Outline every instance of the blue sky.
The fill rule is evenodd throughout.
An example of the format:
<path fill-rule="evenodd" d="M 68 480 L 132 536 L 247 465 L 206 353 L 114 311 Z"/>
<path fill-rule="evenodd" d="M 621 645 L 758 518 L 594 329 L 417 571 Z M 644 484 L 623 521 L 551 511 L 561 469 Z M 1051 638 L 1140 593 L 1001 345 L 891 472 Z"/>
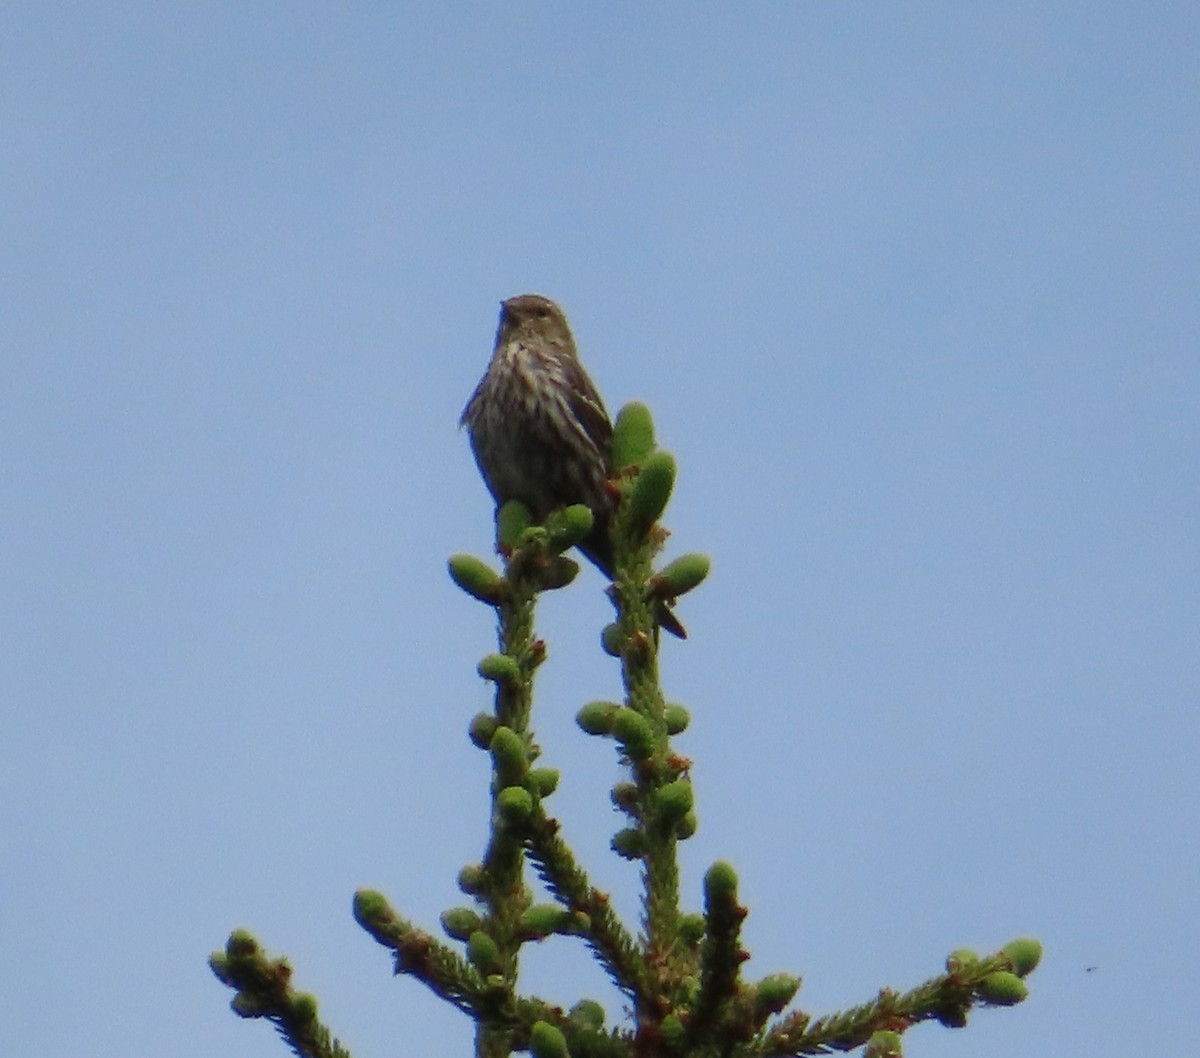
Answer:
<path fill-rule="evenodd" d="M 355 1055 L 468 1053 L 470 1026 L 404 978 L 349 917 L 354 888 L 380 888 L 410 917 L 432 927 L 484 842 L 486 762 L 464 731 L 489 698 L 473 667 L 493 643 L 489 615 L 448 583 L 446 555 L 490 548 L 490 507 L 456 420 L 487 359 L 500 298 L 534 289 L 560 300 L 609 408 L 644 398 L 680 465 L 667 554 L 709 552 L 713 577 L 679 607 L 693 637 L 664 647 L 665 689 L 694 714 L 680 749 L 694 759 L 701 829 L 685 849 L 685 894 L 695 907 L 703 868 L 724 857 L 740 869 L 753 976 L 784 969 L 805 975 L 799 1006 L 819 1014 L 934 975 L 950 949 L 1040 935 L 1048 952 L 1024 1007 L 977 1013 L 965 1034 L 923 1025 L 908 1036 L 912 1056 L 1161 1053 L 1181 1047 L 1200 963 L 1197 751 L 1200 747 L 1200 359 L 1198 355 L 1200 12 L 1186 3 L 470 4 L 434 15 L 414 4 L 10 4 L 0 18 L 0 565 L 3 1033 L 9 1055 L 284 1055 L 267 1026 L 236 1020 L 204 959 L 238 925 L 284 954 Z M 574 729 L 578 705 L 617 693 L 618 671 L 596 646 L 609 609 L 596 573 L 545 602 L 540 627 L 550 646 L 535 719 L 547 762 L 565 773 L 553 806 L 584 861 L 632 917 L 635 871 L 610 857 L 612 749 Z M 528 953 L 528 987 L 564 1004 L 587 993 L 620 1010 L 585 956 L 564 941 Z"/>

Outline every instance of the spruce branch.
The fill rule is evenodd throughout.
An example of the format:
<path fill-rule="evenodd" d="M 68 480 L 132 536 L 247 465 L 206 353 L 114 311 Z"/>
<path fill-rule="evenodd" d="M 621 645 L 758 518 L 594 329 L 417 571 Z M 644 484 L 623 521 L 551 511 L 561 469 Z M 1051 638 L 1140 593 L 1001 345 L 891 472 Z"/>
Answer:
<path fill-rule="evenodd" d="M 1009 1006 L 1021 1001 L 1028 994 L 1022 978 L 1036 968 L 1041 956 L 1041 944 L 1031 938 L 1019 938 L 991 956 L 982 959 L 964 948 L 947 957 L 947 971 L 902 994 L 890 989 L 882 989 L 875 999 L 845 1011 L 811 1020 L 806 1014 L 784 1018 L 758 1040 L 738 1052 L 741 1058 L 772 1058 L 790 1055 L 810 1055 L 852 1050 L 866 1042 L 879 1031 L 902 1033 L 917 1022 L 935 1020 L 950 1028 L 965 1027 L 968 1013 L 975 1006 Z"/>
<path fill-rule="evenodd" d="M 608 895 L 592 886 L 585 871 L 579 866 L 569 847 L 559 835 L 559 823 L 544 814 L 539 805 L 530 822 L 527 837 L 530 860 L 547 889 L 568 909 L 586 916 L 588 925 L 580 934 L 615 985 L 631 998 L 653 992 L 654 982 L 640 948 L 621 922 L 612 907 Z"/>
<path fill-rule="evenodd" d="M 395 974 L 413 977 L 475 1021 L 477 1057 L 502 1058 L 523 1049 L 540 1058 L 780 1058 L 864 1049 L 864 1058 L 900 1058 L 903 1032 L 924 1019 L 962 1028 L 972 1008 L 1019 1004 L 1029 993 L 1024 978 L 1039 964 L 1041 945 L 1024 938 L 985 958 L 963 948 L 947 957 L 946 972 L 904 993 L 886 987 L 867 1003 L 820 1017 L 789 1008 L 801 985 L 799 976 L 775 972 L 755 982 L 743 981 L 742 925 L 748 912 L 738 898 L 738 877 L 730 864 L 717 862 L 704 875 L 703 914 L 682 908 L 677 846 L 698 828 L 690 761 L 675 751 L 671 740 L 690 726 L 688 709 L 665 699 L 659 673 L 659 629 L 685 634 L 671 606 L 708 576 L 708 557 L 688 553 L 655 572 L 654 562 L 667 534 L 658 524 L 672 493 L 676 470 L 673 456 L 657 448 L 649 410 L 637 403 L 622 410 L 612 431 L 610 492 L 601 523 L 582 504 L 554 510 L 538 525 L 517 501 L 497 510 L 496 537 L 503 570 L 471 555 L 450 558 L 449 575 L 467 594 L 493 609 L 498 647 L 478 663 L 478 674 L 493 685 L 493 704 L 469 721 L 469 739 L 490 757 L 489 836 L 480 861 L 462 867 L 457 882 L 474 905 L 448 908 L 440 920 L 450 945 L 399 916 L 380 893 L 365 889 L 355 895 L 354 914 L 360 925 L 391 952 Z M 534 630 L 538 595 L 570 584 L 579 566 L 563 553 L 575 545 L 590 557 L 611 555 L 613 621 L 604 631 L 601 644 L 620 664 L 622 700 L 586 702 L 578 711 L 577 724 L 588 735 L 612 739 L 628 775 L 612 787 L 611 798 L 626 823 L 612 838 L 613 851 L 640 866 L 642 913 L 639 933 L 625 925 L 562 837 L 562 824 L 545 809 L 560 780 L 556 769 L 537 766 L 541 754 L 532 725 L 534 680 L 548 652 Z M 249 934 L 238 930 L 209 962 L 217 977 L 236 991 L 232 1007 L 242 1017 L 268 1017 L 295 1053 L 306 1058 L 350 1058 L 317 1018 L 314 998 L 291 990 L 289 963 L 268 958 Z M 567 1010 L 518 990 L 521 946 L 555 936 L 580 938 L 631 1005 L 634 1022 L 627 1028 L 609 1027 L 600 1004 L 583 998 Z M 527 860 L 555 902 L 536 904 L 524 873 Z"/>
<path fill-rule="evenodd" d="M 591 511 L 574 507 L 546 527 L 531 527 L 528 512 L 520 503 L 505 504 L 497 514 L 497 546 L 504 559 L 503 589 L 497 599 L 499 656 L 509 660 L 503 676 L 495 680 L 494 714 L 497 725 L 489 744 L 493 764 L 491 836 L 481 864 L 485 883 L 480 893 L 487 911 L 468 941 L 468 955 L 500 996 L 500 1009 L 514 1003 L 522 933 L 522 917 L 533 901 L 523 876 L 525 831 L 530 813 L 542 793 L 542 784 L 531 776 L 531 764 L 539 755 L 530 726 L 534 674 L 546 655 L 545 646 L 534 636 L 534 614 L 538 592 L 570 583 L 578 567 L 560 554 L 591 529 Z M 519 1042 L 503 1015 L 480 1019 L 477 1030 L 477 1051 L 481 1058 L 505 1058 Z"/>
<path fill-rule="evenodd" d="M 737 875 L 728 863 L 716 863 L 705 875 L 705 938 L 701 949 L 700 984 L 688 1027 L 688 1040 L 694 1044 L 703 1041 L 711 1042 L 717 1054 L 728 1054 L 733 1043 L 744 1037 L 744 1031 L 734 1024 L 743 1020 L 737 1017 L 734 1007 L 739 995 L 739 977 L 741 964 L 750 956 L 740 946 L 740 930 L 747 913 L 737 900 Z"/>
<path fill-rule="evenodd" d="M 629 1053 L 619 1036 L 604 1032 L 602 1025 L 581 1017 L 565 1016 L 560 1009 L 537 999 L 517 995 L 501 981 L 488 980 L 471 964 L 426 932 L 416 928 L 395 914 L 382 895 L 372 891 L 361 891 L 356 895 L 354 908 L 356 920 L 381 944 L 394 952 L 395 973 L 413 976 L 437 995 L 472 1017 L 489 1032 L 491 1041 L 504 1041 L 516 1049 L 527 1047 L 534 1026 L 541 1022 L 558 1026 L 572 1042 L 570 1052 L 578 1058 L 619 1058 Z"/>
<path fill-rule="evenodd" d="M 416 928 L 395 913 L 383 895 L 372 890 L 361 890 L 355 894 L 353 910 L 357 922 L 379 943 L 393 952 L 394 973 L 414 976 L 441 998 L 476 1018 L 489 1003 L 490 994 L 482 975 L 469 963 L 429 934 Z"/>
<path fill-rule="evenodd" d="M 309 993 L 296 992 L 291 986 L 291 968 L 286 959 L 269 959 L 252 935 L 242 929 L 231 934 L 223 951 L 211 953 L 209 964 L 217 978 L 236 991 L 230 1007 L 242 1018 L 267 1018 L 295 1054 L 301 1058 L 351 1058 L 350 1054 L 317 1018 L 317 1000 Z"/>
<path fill-rule="evenodd" d="M 614 452 L 620 452 L 621 501 L 611 522 L 615 575 L 612 591 L 618 614 L 615 631 L 608 638 L 619 654 L 627 710 L 616 714 L 614 730 L 632 771 L 643 876 L 643 923 L 647 944 L 647 961 L 653 966 L 666 966 L 672 956 L 680 918 L 678 863 L 676 851 L 677 828 L 690 806 L 681 814 L 668 808 L 658 797 L 665 784 L 679 779 L 683 769 L 673 768 L 666 718 L 666 705 L 660 686 L 658 666 L 659 639 L 650 585 L 653 557 L 663 537 L 652 532 L 669 499 L 676 474 L 671 454 L 655 450 L 650 414 L 637 406 L 622 411 L 614 428 Z"/>

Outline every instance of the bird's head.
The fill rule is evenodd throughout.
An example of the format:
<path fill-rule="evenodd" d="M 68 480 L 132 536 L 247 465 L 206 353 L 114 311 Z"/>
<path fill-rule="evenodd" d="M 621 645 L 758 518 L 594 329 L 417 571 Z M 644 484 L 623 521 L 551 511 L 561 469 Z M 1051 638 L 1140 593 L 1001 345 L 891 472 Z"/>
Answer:
<path fill-rule="evenodd" d="M 559 306 L 550 299 L 538 294 L 521 294 L 502 301 L 497 338 L 497 346 L 518 338 L 536 338 L 556 346 L 565 351 L 573 351 L 574 343 L 565 315 Z"/>

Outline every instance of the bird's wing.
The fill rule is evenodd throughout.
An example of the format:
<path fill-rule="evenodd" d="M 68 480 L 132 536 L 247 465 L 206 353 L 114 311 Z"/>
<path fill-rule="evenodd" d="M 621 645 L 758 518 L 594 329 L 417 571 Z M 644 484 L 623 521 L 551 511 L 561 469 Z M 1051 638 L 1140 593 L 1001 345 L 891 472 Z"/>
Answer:
<path fill-rule="evenodd" d="M 610 457 L 612 430 L 612 424 L 602 401 L 592 382 L 577 363 L 566 365 L 568 404 L 571 412 L 580 424 L 588 437 L 604 456 L 606 460 Z"/>

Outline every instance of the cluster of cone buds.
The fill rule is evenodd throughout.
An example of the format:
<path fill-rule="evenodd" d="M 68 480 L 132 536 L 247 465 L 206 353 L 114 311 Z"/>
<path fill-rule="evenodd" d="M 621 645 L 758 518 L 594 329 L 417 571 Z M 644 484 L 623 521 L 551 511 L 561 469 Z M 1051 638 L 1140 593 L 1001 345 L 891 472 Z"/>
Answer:
<path fill-rule="evenodd" d="M 500 607 L 514 597 L 510 578 L 514 573 L 531 578 L 536 590 L 555 590 L 573 582 L 580 565 L 563 553 L 584 540 L 593 527 L 594 515 L 585 505 L 577 504 L 553 512 L 542 525 L 532 524 L 528 510 L 517 501 L 505 504 L 497 513 L 497 537 L 500 550 L 509 556 L 510 573 L 508 578 L 482 559 L 468 554 L 456 554 L 448 561 L 451 578 L 467 594 L 488 605 Z M 635 402 L 625 406 L 618 416 L 613 430 L 612 451 L 616 487 L 621 491 L 619 523 L 638 540 L 652 539 L 656 526 L 670 500 L 677 472 L 673 455 L 656 447 L 652 417 L 646 405 Z M 709 574 L 710 560 L 705 554 L 690 553 L 675 559 L 649 578 L 646 602 L 667 605 L 701 584 Z M 608 653 L 619 654 L 623 644 L 619 628 L 615 624 L 606 629 L 602 640 Z"/>

